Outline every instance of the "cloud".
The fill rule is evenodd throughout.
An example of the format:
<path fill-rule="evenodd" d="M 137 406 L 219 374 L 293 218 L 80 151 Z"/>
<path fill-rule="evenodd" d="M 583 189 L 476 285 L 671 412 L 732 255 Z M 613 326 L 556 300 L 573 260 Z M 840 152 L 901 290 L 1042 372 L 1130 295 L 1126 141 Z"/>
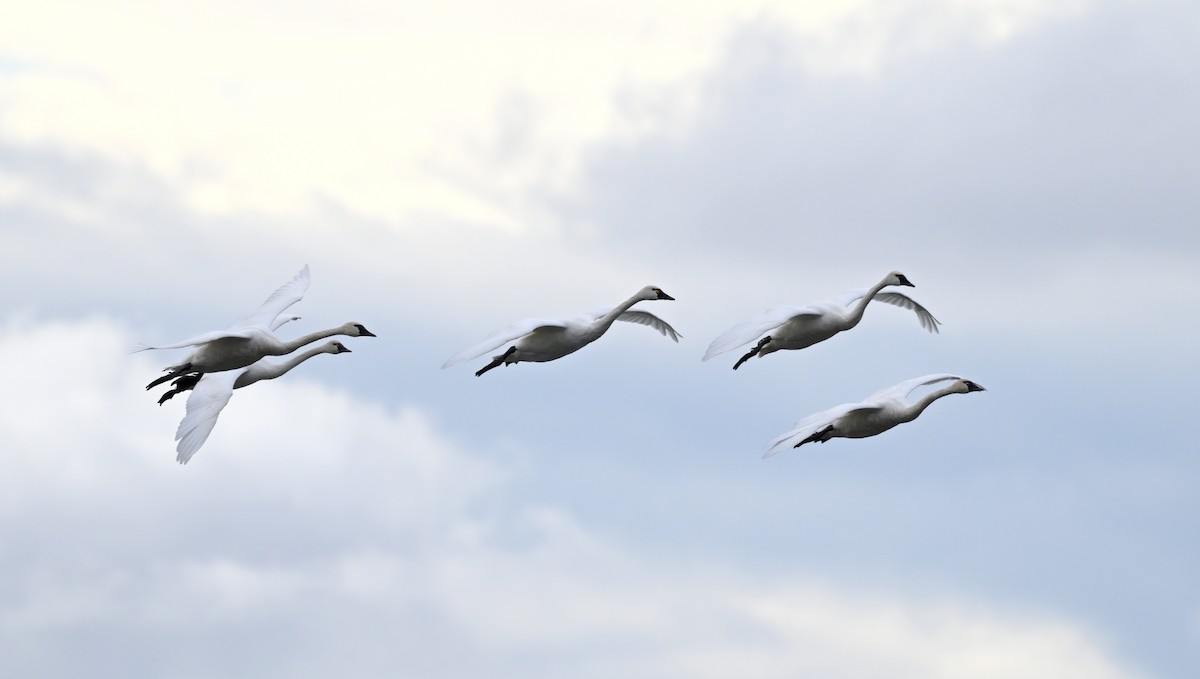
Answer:
<path fill-rule="evenodd" d="M 143 354 L 130 355 L 128 330 L 101 317 L 78 321 L 9 317 L 0 333 L 0 370 L 7 378 L 0 408 L 0 540 L 7 546 L 0 564 L 0 665 L 6 673 L 75 676 L 97 666 L 154 675 L 211 676 L 354 674 L 358 676 L 624 676 L 687 677 L 813 675 L 916 677 L 1063 676 L 1136 677 L 1084 628 L 1048 612 L 998 609 L 945 594 L 919 599 L 796 572 L 764 576 L 746 564 L 715 554 L 708 562 L 646 553 L 586 526 L 566 508 L 523 499 L 513 482 L 522 470 L 488 445 L 467 452 L 448 426 L 413 406 L 392 408 L 295 375 L 237 392 L 207 445 L 186 468 L 174 463 L 170 435 L 180 410 L 173 402 L 159 409 L 140 386 L 157 365 Z M 326 361 L 356 360 L 353 353 Z"/>
<path fill-rule="evenodd" d="M 580 148 L 600 137 L 674 128 L 694 116 L 692 89 L 697 75 L 716 59 L 730 27 L 766 15 L 787 26 L 799 26 L 811 47 L 804 60 L 807 67 L 832 72 L 871 69 L 903 50 L 931 50 L 960 35 L 992 43 L 1077 10 L 1082 2 L 920 0 L 897 12 L 889 2 L 823 3 L 711 3 L 702 8 L 675 0 L 632 5 L 617 13 L 600 3 L 572 5 L 569 11 L 543 0 L 526 0 L 496 12 L 474 3 L 308 3 L 302 8 L 264 2 L 252 8 L 222 1 L 199 12 L 120 1 L 83 9 L 70 3 L 43 2 L 0 28 L 0 102 L 0 135 L 27 144 L 54 144 L 144 165 L 168 182 L 191 209 L 214 215 L 253 211 L 295 217 L 330 199 L 357 214 L 393 221 L 431 212 L 519 233 L 540 213 L 520 198 L 530 185 L 562 185 L 573 176 Z M 672 91 L 655 106 L 622 106 L 620 92 Z M 918 14 L 923 29 L 915 39 L 896 39 L 913 27 L 905 12 Z"/>

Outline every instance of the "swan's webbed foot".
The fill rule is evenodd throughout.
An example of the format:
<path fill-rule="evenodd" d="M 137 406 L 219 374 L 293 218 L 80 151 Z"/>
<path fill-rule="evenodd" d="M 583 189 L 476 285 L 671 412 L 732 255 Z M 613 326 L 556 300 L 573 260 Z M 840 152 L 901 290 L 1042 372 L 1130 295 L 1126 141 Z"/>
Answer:
<path fill-rule="evenodd" d="M 494 357 L 490 363 L 475 373 L 475 376 L 479 377 L 486 372 L 503 364 L 508 357 L 517 350 L 515 345 L 508 349 L 505 353 Z"/>
<path fill-rule="evenodd" d="M 828 441 L 830 437 L 828 435 L 832 433 L 834 429 L 833 425 L 830 425 L 816 432 L 815 432 L 795 445 L 794 448 L 797 448 L 807 443 L 816 442 L 824 443 Z"/>
<path fill-rule="evenodd" d="M 191 370 L 191 363 L 185 363 L 172 371 L 152 381 L 146 387 L 146 391 L 158 385 L 194 371 Z"/>
<path fill-rule="evenodd" d="M 760 340 L 758 344 L 750 351 L 738 360 L 732 368 L 736 370 L 746 361 L 754 356 L 759 354 L 760 350 L 772 339 L 769 335 Z"/>
<path fill-rule="evenodd" d="M 195 373 L 196 374 L 185 375 L 178 378 L 172 383 L 173 388 L 162 395 L 158 402 L 160 406 L 175 395 L 194 388 L 201 378 L 203 374 Z"/>

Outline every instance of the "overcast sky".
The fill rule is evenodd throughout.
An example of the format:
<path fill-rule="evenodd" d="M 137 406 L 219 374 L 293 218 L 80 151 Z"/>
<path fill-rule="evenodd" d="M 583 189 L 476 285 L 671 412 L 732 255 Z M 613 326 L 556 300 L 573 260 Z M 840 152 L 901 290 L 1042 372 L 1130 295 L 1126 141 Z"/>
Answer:
<path fill-rule="evenodd" d="M 0 11 L 0 459 L 0 673 L 6 676 L 691 678 L 1184 677 L 1200 666 L 1200 459 L 1183 426 L 1193 417 L 1200 307 L 1200 6 L 1181 0 L 858 0 L 843 2 L 457 3 L 217 2 L 203 4 L 37 2 Z M 173 459 L 182 398 L 159 407 L 142 387 L 183 352 L 129 353 L 139 343 L 163 343 L 228 325 L 309 264 L 313 281 L 287 337 L 356 320 L 379 336 L 344 340 L 353 353 L 317 357 L 283 378 L 236 392 L 207 443 L 186 467 Z M 701 363 L 709 340 L 768 306 L 809 303 L 873 284 L 895 269 L 917 284 L 910 292 L 944 323 L 941 335 L 926 334 L 908 311 L 875 304 L 854 331 L 800 352 L 778 352 L 731 372 L 735 352 Z M 684 334 L 678 345 L 641 326 L 621 323 L 595 344 L 553 363 L 515 365 L 474 377 L 487 358 L 441 371 L 445 358 L 521 317 L 555 318 L 618 302 L 651 283 L 678 300 L 640 303 Z M 989 390 L 940 400 L 914 422 L 867 440 L 838 440 L 760 460 L 768 442 L 801 417 L 918 375 L 961 373 Z"/>

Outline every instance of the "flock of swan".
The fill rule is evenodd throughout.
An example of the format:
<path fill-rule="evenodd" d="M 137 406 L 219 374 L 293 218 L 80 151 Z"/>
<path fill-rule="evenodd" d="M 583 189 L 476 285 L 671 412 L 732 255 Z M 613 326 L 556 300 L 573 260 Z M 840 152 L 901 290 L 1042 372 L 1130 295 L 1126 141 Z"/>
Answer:
<path fill-rule="evenodd" d="M 170 388 L 158 399 L 159 406 L 183 391 L 192 391 L 176 434 L 178 463 L 186 464 L 207 439 L 235 389 L 281 376 L 315 355 L 347 353 L 351 350 L 336 340 L 300 352 L 303 347 L 332 336 L 376 337 L 360 323 L 352 322 L 285 341 L 274 333 L 283 325 L 300 317 L 283 313 L 302 298 L 311 282 L 307 265 L 293 279 L 279 288 L 255 311 L 228 328 L 168 344 L 138 347 L 137 351 L 196 347 L 179 363 L 166 367 L 165 374 L 148 383 L 146 390 L 170 381 Z M 777 351 L 804 349 L 858 325 L 871 301 L 882 302 L 914 311 L 922 328 L 937 334 L 940 323 L 926 308 L 902 292 L 882 290 L 890 286 L 915 287 L 903 273 L 893 271 L 869 289 L 851 291 L 834 300 L 801 306 L 779 306 L 737 324 L 711 342 L 702 361 L 753 343 L 753 347 L 733 364 L 734 371 L 755 356 L 762 358 Z M 566 356 L 601 338 L 616 320 L 649 326 L 677 343 L 680 335 L 671 325 L 651 312 L 631 308 L 640 301 L 675 300 L 657 286 L 646 286 L 622 303 L 559 320 L 527 319 L 495 332 L 477 344 L 449 357 L 442 369 L 506 347 L 474 375 L 519 362 L 547 362 Z M 856 403 L 842 404 L 800 419 L 791 429 L 772 441 L 763 458 L 812 442 L 825 442 L 833 438 L 866 438 L 917 418 L 933 402 L 950 394 L 985 390 L 979 384 L 955 374 L 935 374 L 911 379 L 881 390 Z M 909 403 L 908 398 L 915 389 L 944 382 L 950 383 Z M 265 357 L 290 355 L 282 362 L 272 362 Z"/>

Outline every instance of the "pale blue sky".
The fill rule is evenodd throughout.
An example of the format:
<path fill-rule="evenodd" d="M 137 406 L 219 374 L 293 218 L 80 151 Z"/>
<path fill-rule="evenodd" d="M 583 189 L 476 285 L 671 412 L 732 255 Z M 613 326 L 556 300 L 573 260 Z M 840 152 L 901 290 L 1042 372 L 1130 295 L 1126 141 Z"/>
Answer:
<path fill-rule="evenodd" d="M 214 7 L 202 16 L 120 2 L 70 21 L 52 2 L 0 29 L 0 516 L 0 670 L 5 676 L 720 677 L 1187 677 L 1200 662 L 1199 463 L 1186 433 L 1196 367 L 1200 92 L 1195 81 L 1200 10 L 1185 2 L 863 2 L 679 6 L 669 3 L 568 12 L 527 1 L 501 17 L 464 3 L 435 12 L 402 4 Z M 308 263 L 313 283 L 285 336 L 359 320 L 380 337 L 347 339 L 353 354 L 316 358 L 282 379 L 237 392 L 208 442 L 186 468 L 175 464 L 172 438 L 183 403 L 160 406 L 141 388 L 179 353 L 129 354 L 131 347 L 224 327 Z M 731 372 L 734 354 L 700 363 L 707 342 L 738 320 L 777 304 L 802 304 L 868 285 L 897 268 L 944 326 L 930 336 L 904 311 L 876 304 L 855 331 L 801 352 L 780 352 Z M 444 358 L 518 318 L 561 316 L 622 300 L 651 283 L 678 300 L 642 303 L 685 335 L 678 345 L 631 324 L 563 360 L 470 374 L 486 360 L 439 371 Z M 936 402 L 919 420 L 869 440 L 837 440 L 761 461 L 767 442 L 802 416 L 920 374 L 960 372 L 989 390 Z"/>

